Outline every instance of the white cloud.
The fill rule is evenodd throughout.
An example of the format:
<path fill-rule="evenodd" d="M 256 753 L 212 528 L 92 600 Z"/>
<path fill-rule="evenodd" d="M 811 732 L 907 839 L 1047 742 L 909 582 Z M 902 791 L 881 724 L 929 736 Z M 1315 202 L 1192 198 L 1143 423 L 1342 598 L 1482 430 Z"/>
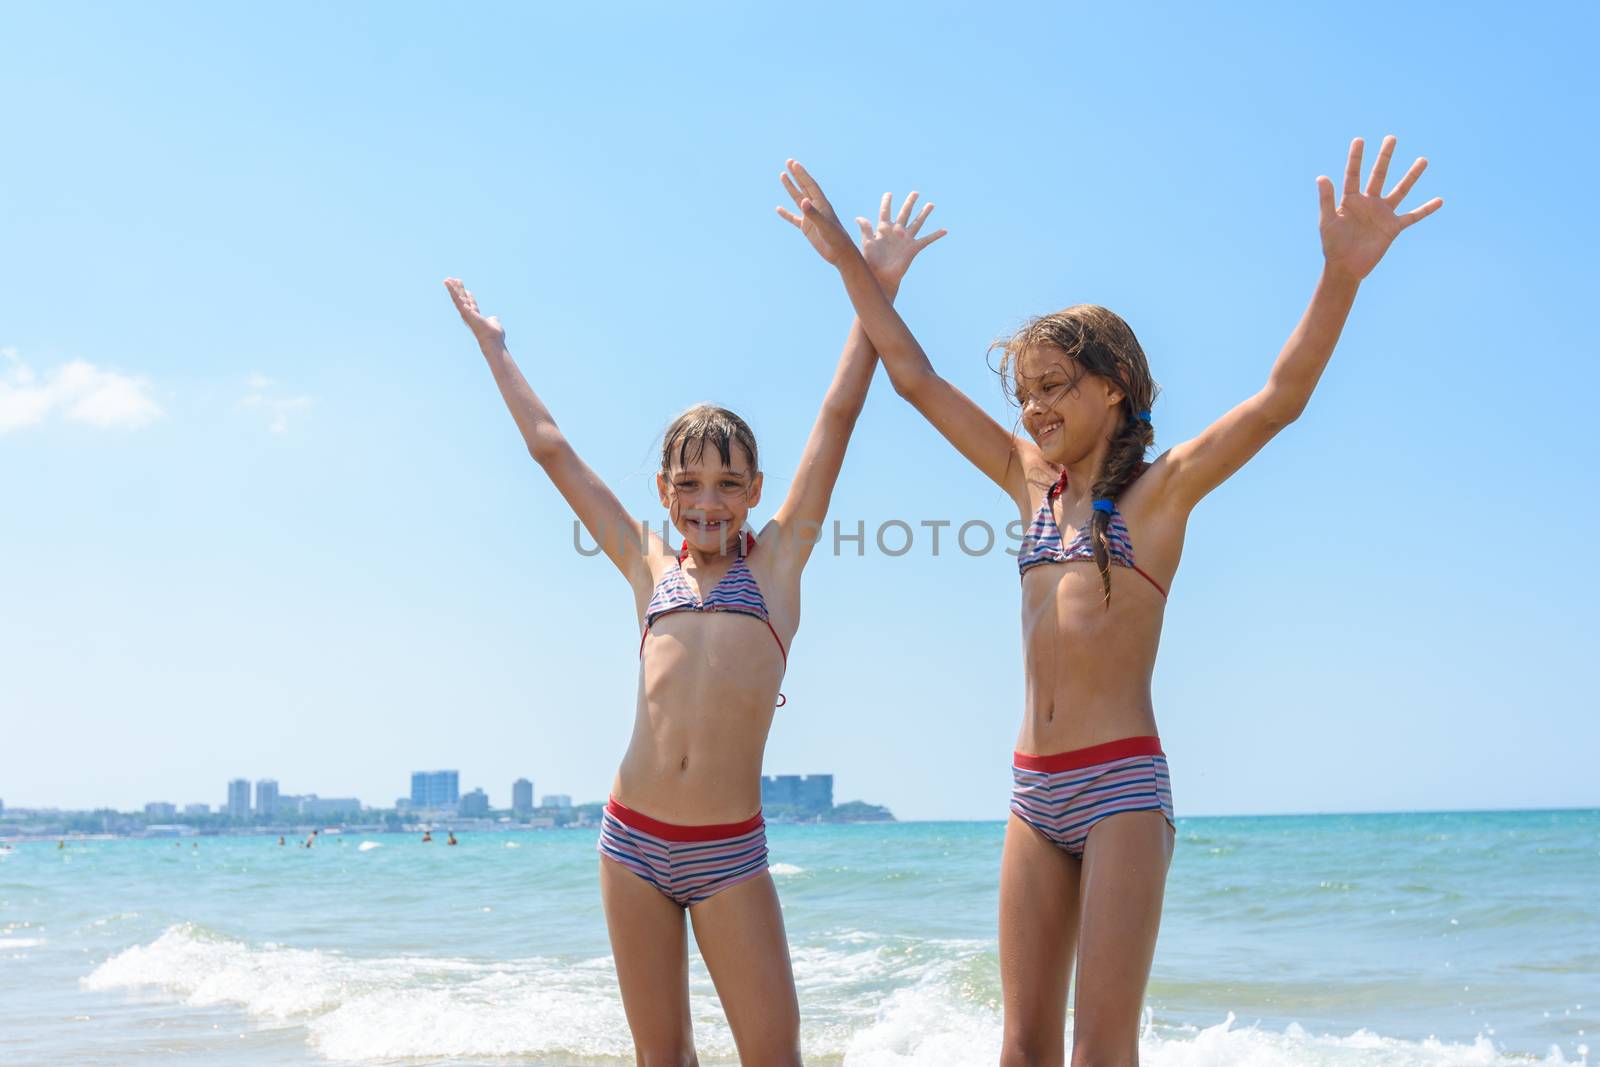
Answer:
<path fill-rule="evenodd" d="M 165 414 L 152 395 L 149 382 L 100 368 L 81 360 L 72 361 L 47 373 L 42 380 L 24 363 L 14 348 L 0 348 L 0 433 L 37 425 L 58 414 L 65 419 L 102 428 L 139 429 Z"/>
<path fill-rule="evenodd" d="M 264 411 L 269 417 L 268 428 L 271 432 L 280 434 L 288 432 L 290 415 L 308 410 L 316 400 L 309 396 L 283 396 L 273 392 L 274 380 L 258 373 L 253 373 L 244 380 L 249 392 L 240 400 L 243 406 Z"/>

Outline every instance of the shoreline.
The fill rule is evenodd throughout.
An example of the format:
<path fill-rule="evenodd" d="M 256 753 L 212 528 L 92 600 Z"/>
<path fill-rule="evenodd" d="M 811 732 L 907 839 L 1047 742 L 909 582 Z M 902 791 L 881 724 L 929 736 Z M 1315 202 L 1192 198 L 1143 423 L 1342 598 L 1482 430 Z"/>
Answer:
<path fill-rule="evenodd" d="M 454 827 L 457 835 L 480 834 L 500 835 L 584 830 L 598 831 L 599 822 L 574 822 L 551 826 L 519 824 L 479 826 L 441 821 L 396 829 L 376 824 L 309 824 L 248 828 L 183 828 L 175 832 L 145 833 L 22 832 L 14 834 L 0 833 L 0 844 L 58 841 L 80 842 L 119 840 L 181 840 L 191 838 L 240 838 L 286 836 L 302 837 L 316 831 L 319 836 L 369 835 L 408 836 L 438 829 Z M 1178 822 L 1189 820 L 1224 821 L 1348 818 L 1356 819 L 1405 817 L 1565 815 L 1600 812 L 1600 805 L 1563 807 L 1278 812 L 1255 814 L 1181 813 Z M 926 826 L 939 825 L 962 826 L 1004 825 L 1007 818 L 959 819 L 909 819 L 892 817 L 885 819 L 832 820 L 767 818 L 771 826 Z"/>

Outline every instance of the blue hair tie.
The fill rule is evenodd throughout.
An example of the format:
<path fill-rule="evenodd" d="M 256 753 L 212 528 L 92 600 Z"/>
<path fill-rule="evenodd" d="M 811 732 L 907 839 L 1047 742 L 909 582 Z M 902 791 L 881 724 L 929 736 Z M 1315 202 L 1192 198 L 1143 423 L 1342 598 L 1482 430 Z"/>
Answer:
<path fill-rule="evenodd" d="M 1137 413 L 1136 417 L 1140 420 L 1148 424 L 1151 422 L 1151 412 L 1148 410 L 1144 410 Z"/>
<path fill-rule="evenodd" d="M 1101 498 L 1093 501 L 1092 510 L 1105 513 L 1109 515 L 1114 513 L 1115 507 L 1114 502 L 1108 498 Z"/>

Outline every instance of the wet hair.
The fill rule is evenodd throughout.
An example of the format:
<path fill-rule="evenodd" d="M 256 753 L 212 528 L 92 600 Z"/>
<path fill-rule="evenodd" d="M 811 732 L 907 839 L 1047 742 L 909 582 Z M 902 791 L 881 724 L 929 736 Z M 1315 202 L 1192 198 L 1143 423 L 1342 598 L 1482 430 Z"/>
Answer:
<path fill-rule="evenodd" d="M 712 404 L 698 404 L 686 410 L 669 425 L 663 436 L 661 471 L 666 474 L 675 466 L 681 467 L 701 459 L 708 444 L 714 448 L 725 466 L 732 466 L 732 447 L 737 443 L 748 454 L 752 466 L 751 475 L 759 471 L 758 452 L 753 432 L 744 420 L 729 410 Z"/>
<path fill-rule="evenodd" d="M 1154 443 L 1153 427 L 1147 416 L 1160 389 L 1152 377 L 1144 352 L 1130 327 L 1120 316 L 1102 306 L 1082 304 L 1030 320 L 1010 337 L 996 341 L 990 348 L 1000 352 L 998 370 L 1009 399 L 1020 404 L 1017 380 L 1021 373 L 1019 359 L 1025 352 L 1042 347 L 1058 348 L 1079 370 L 1105 379 L 1124 394 L 1120 407 L 1121 421 L 1111 435 L 1110 446 L 1092 489 L 1092 498 L 1116 501 L 1146 468 L 1145 453 Z M 1097 510 L 1092 513 L 1091 540 L 1095 563 L 1101 574 L 1106 605 L 1111 599 L 1109 513 Z"/>

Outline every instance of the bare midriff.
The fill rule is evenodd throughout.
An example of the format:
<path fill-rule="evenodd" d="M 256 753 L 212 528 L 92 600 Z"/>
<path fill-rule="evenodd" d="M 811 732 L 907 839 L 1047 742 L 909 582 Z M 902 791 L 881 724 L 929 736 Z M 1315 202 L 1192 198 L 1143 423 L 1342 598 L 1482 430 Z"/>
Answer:
<path fill-rule="evenodd" d="M 1015 749 L 1027 754 L 1050 755 L 1129 737 L 1158 735 L 1151 695 L 1151 680 L 1160 638 L 1166 600 L 1146 579 L 1128 568 L 1111 565 L 1112 598 L 1106 605 L 1101 576 L 1093 561 L 1033 565 L 1022 576 L 1022 628 L 1025 674 L 1025 712 Z"/>
<path fill-rule="evenodd" d="M 784 670 L 784 658 L 766 624 L 756 617 L 734 613 L 681 611 L 658 618 L 643 643 L 635 728 L 611 790 L 621 804 L 661 821 L 687 825 L 723 824 L 745 820 L 759 811 L 762 759 Z"/>

